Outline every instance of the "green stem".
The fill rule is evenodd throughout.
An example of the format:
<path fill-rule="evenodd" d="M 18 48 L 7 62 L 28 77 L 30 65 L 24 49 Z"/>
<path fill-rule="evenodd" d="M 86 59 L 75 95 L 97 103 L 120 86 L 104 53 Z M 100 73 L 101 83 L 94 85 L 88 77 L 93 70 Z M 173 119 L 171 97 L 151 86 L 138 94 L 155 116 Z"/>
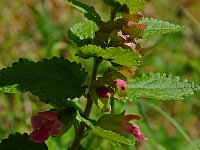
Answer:
<path fill-rule="evenodd" d="M 80 125 L 77 130 L 75 137 L 71 146 L 70 150 L 78 150 L 81 140 L 82 140 L 86 125 L 85 123 L 81 122 Z M 91 88 L 91 84 L 96 80 L 97 72 L 99 65 L 102 61 L 102 59 L 96 58 L 94 58 L 94 64 L 92 74 L 91 82 L 89 90 Z M 86 119 L 88 119 L 92 108 L 93 101 L 90 95 L 88 93 L 87 95 L 87 102 L 85 110 L 83 116 Z"/>
<path fill-rule="evenodd" d="M 111 114 L 114 114 L 115 109 L 114 111 L 115 100 L 113 99 L 111 99 Z"/>

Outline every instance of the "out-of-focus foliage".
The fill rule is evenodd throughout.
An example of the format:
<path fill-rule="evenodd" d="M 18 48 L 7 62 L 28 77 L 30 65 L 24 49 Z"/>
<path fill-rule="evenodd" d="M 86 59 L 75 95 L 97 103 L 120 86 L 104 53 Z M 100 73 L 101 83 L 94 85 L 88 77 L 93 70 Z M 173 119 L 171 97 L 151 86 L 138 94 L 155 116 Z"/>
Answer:
<path fill-rule="evenodd" d="M 30 1 L 24 0 L 12 1 L 14 0 L 0 0 L 0 67 L 11 66 L 11 63 L 16 61 L 21 57 L 25 57 L 34 60 L 40 60 L 45 57 L 62 56 L 66 58 L 75 59 L 73 50 L 74 46 L 71 41 L 67 38 L 67 31 L 76 21 L 84 21 L 79 12 L 67 6 L 63 0 L 43 0 L 39 1 L 35 0 Z M 168 34 L 161 36 L 155 36 L 150 39 L 146 39 L 143 43 L 145 54 L 140 69 L 137 73 L 138 75 L 148 72 L 165 72 L 168 74 L 177 75 L 195 82 L 199 85 L 200 81 L 200 14 L 199 10 L 200 0 L 166 0 L 164 1 L 151 1 L 147 2 L 144 11 L 145 16 L 151 18 L 157 18 L 185 26 L 184 32 Z M 154 105 L 158 107 L 166 113 L 165 115 L 156 109 L 139 102 L 137 104 L 130 102 L 128 106 L 121 102 L 116 102 L 117 107 L 114 111 L 119 113 L 126 109 L 128 113 L 141 114 L 143 119 L 140 123 L 141 129 L 148 138 L 148 142 L 139 142 L 134 145 L 136 150 L 151 150 L 158 149 L 169 150 L 173 149 L 178 150 L 190 150 L 197 149 L 200 144 L 200 110 L 200 93 L 198 92 L 195 96 L 191 96 L 181 101 L 175 101 L 161 102 L 153 101 Z M 16 94 L 6 94 L 0 93 L 0 140 L 8 136 L 8 134 L 17 132 L 31 132 L 30 123 L 30 116 L 42 110 L 48 110 L 51 106 L 46 106 L 42 103 L 38 101 L 36 97 L 28 93 L 22 95 Z M 115 149 L 116 145 L 110 145 L 110 142 L 102 139 L 97 136 L 91 135 L 83 140 L 82 145 L 88 149 L 96 149 L 100 150 L 107 149 Z M 66 150 L 71 141 L 73 134 L 73 130 L 70 130 L 60 138 L 51 138 L 46 142 L 50 150 L 59 149 Z M 97 11 L 102 14 L 105 21 L 110 17 L 105 14 L 110 10 L 107 6 L 92 0 L 81 0 L 95 7 Z M 172 118 L 174 122 L 180 125 L 187 136 L 185 137 L 176 126 L 173 125 L 166 114 Z M 93 109 L 91 117 L 96 117 L 101 112 L 97 109 Z M 90 59 L 84 64 L 87 70 L 91 69 Z M 84 105 L 85 101 L 81 97 L 79 105 Z M 134 149 L 130 146 L 125 146 L 120 149 Z M 101 65 L 100 71 L 104 69 L 104 65 Z M 89 143 L 93 142 L 92 147 Z"/>

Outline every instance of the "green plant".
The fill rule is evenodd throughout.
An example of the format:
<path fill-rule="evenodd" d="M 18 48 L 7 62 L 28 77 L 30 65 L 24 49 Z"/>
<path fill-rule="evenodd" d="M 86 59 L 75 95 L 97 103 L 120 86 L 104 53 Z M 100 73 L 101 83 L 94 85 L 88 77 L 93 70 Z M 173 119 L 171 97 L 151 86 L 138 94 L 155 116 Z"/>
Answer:
<path fill-rule="evenodd" d="M 135 139 L 132 137 L 127 138 L 125 134 L 131 134 L 140 140 L 147 140 L 147 138 L 140 133 L 139 127 L 129 122 L 134 119 L 139 121 L 140 117 L 138 115 L 128 114 L 125 115 L 125 111 L 119 114 L 114 114 L 112 110 L 114 109 L 114 101 L 122 101 L 127 102 L 141 97 L 162 100 L 170 100 L 181 99 L 185 96 L 191 95 L 200 88 L 196 85 L 180 78 L 158 73 L 147 73 L 140 77 L 135 77 L 135 73 L 139 66 L 140 61 L 143 55 L 143 50 L 141 46 L 141 40 L 155 34 L 162 34 L 180 31 L 184 28 L 179 25 L 172 24 L 154 19 L 144 18 L 140 11 L 145 4 L 145 0 L 137 0 L 133 1 L 129 0 L 124 1 L 120 0 L 102 1 L 106 4 L 111 7 L 110 20 L 104 22 L 100 15 L 96 12 L 94 7 L 82 3 L 76 0 L 66 0 L 67 4 L 75 8 L 84 14 L 86 20 L 76 24 L 68 31 L 68 37 L 76 43 L 77 47 L 77 51 L 76 55 L 85 59 L 93 58 L 94 62 L 92 74 L 88 85 L 85 78 L 89 77 L 82 65 L 65 59 L 54 57 L 51 59 L 44 59 L 43 61 L 35 62 L 20 58 L 19 62 L 13 63 L 12 67 L 5 68 L 0 71 L 0 90 L 7 93 L 24 92 L 29 91 L 33 94 L 39 97 L 40 101 L 51 104 L 54 107 L 50 111 L 37 113 L 39 114 L 32 117 L 31 122 L 34 130 L 29 137 L 38 144 L 38 149 L 42 147 L 46 149 L 44 142 L 50 136 L 59 136 L 66 132 L 73 126 L 75 131 L 75 137 L 72 143 L 69 147 L 70 150 L 83 149 L 84 146 L 80 146 L 81 140 L 89 134 L 95 134 L 110 141 L 117 146 L 120 144 L 134 145 Z M 0 145 L 0 149 L 16 149 L 24 144 L 24 149 L 31 142 L 26 134 L 21 135 L 17 133 L 4 140 Z M 112 112 L 101 116 L 99 119 L 91 120 L 89 116 L 94 102 L 102 112 Z M 103 60 L 107 60 L 111 64 L 103 74 L 98 76 L 98 69 Z M 77 105 L 76 98 L 83 96 L 87 102 L 84 113 Z M 15 144 L 10 147 L 9 140 L 15 143 L 19 143 L 18 139 L 27 140 L 22 144 Z"/>

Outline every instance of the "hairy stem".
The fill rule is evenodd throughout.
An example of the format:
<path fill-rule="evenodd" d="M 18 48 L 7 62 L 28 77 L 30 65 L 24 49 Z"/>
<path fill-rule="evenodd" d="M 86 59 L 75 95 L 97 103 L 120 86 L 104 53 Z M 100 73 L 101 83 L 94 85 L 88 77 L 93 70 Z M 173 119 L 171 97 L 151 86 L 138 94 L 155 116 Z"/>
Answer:
<path fill-rule="evenodd" d="M 75 137 L 71 146 L 70 150 L 78 150 L 81 140 L 82 140 L 86 125 L 85 123 L 81 122 L 80 125 L 77 130 Z M 88 119 L 92 108 L 93 101 L 90 95 L 88 93 L 87 95 L 87 102 L 85 110 L 83 116 L 86 119 Z M 102 59 L 96 58 L 94 58 L 94 64 L 92 74 L 90 88 L 91 86 L 91 85 L 93 82 L 94 81 L 95 81 L 97 76 L 97 72 L 99 65 L 102 61 Z"/>

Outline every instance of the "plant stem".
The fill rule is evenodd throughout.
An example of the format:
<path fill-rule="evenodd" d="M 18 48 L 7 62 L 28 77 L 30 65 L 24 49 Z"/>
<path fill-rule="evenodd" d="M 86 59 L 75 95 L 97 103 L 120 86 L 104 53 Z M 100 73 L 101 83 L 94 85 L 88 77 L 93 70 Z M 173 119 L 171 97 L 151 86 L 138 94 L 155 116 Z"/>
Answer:
<path fill-rule="evenodd" d="M 115 109 L 114 111 L 115 100 L 113 99 L 111 99 L 111 114 L 114 114 Z"/>
<path fill-rule="evenodd" d="M 84 132 L 86 125 L 85 123 L 81 122 L 77 130 L 75 137 L 71 146 L 70 150 L 78 150 L 80 143 L 83 137 Z M 102 62 L 102 59 L 96 58 L 94 58 L 94 64 L 92 74 L 90 86 L 89 91 L 91 87 L 91 84 L 94 83 L 92 82 L 96 80 L 98 68 L 100 63 Z M 86 119 L 88 119 L 92 108 L 93 101 L 90 95 L 88 93 L 87 95 L 87 102 L 85 110 L 83 116 Z"/>

